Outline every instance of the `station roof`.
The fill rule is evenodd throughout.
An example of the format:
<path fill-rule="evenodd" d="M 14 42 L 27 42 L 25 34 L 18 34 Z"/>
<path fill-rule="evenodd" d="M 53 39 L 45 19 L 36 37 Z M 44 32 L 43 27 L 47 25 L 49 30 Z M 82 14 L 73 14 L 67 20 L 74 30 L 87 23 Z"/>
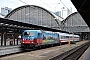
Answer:
<path fill-rule="evenodd" d="M 13 10 L 8 14 L 4 17 L 7 19 L 8 19 L 20 22 L 31 24 L 41 26 L 52 28 L 56 29 L 60 29 L 60 22 L 64 19 L 55 15 L 55 14 L 48 10 L 42 7 L 34 5 L 26 5 L 18 7 Z"/>
<path fill-rule="evenodd" d="M 90 28 L 90 0 L 71 0 L 72 4 L 73 3 L 77 10 L 85 21 Z"/>
<path fill-rule="evenodd" d="M 17 28 L 30 29 L 28 28 L 33 29 L 34 28 L 35 29 L 46 30 L 50 31 L 57 32 L 69 33 L 70 32 L 60 30 L 48 28 L 48 27 L 39 26 L 31 24 L 25 23 L 20 22 L 16 21 L 3 18 L 0 18 L 0 28 L 2 26 L 6 27 L 4 26 L 10 27 Z M 2 25 L 2 23 L 3 23 L 3 24 Z"/>

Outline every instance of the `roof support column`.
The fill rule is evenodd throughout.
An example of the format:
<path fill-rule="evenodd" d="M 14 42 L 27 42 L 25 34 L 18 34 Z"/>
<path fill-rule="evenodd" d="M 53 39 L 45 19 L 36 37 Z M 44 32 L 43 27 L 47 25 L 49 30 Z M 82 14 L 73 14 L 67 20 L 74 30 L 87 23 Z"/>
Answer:
<path fill-rule="evenodd" d="M 3 30 L 1 33 L 1 46 L 3 46 Z"/>
<path fill-rule="evenodd" d="M 6 31 L 2 31 L 1 34 L 1 46 L 6 46 L 6 38 L 7 34 Z"/>

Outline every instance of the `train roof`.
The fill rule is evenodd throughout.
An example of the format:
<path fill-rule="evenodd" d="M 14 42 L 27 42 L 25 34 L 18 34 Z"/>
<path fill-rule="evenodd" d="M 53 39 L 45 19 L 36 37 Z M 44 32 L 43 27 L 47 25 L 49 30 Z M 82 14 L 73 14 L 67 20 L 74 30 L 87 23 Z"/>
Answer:
<path fill-rule="evenodd" d="M 24 32 L 28 32 L 32 31 L 35 32 L 36 31 L 40 33 L 44 32 L 47 33 L 56 33 L 62 36 L 70 36 L 79 37 L 79 35 L 70 34 L 66 33 L 58 32 L 47 31 L 39 30 L 24 30 Z"/>
<path fill-rule="evenodd" d="M 46 33 L 54 33 L 56 32 L 48 31 L 43 31 Z"/>
<path fill-rule="evenodd" d="M 76 37 L 81 37 L 78 35 L 73 35 Z"/>
<path fill-rule="evenodd" d="M 24 30 L 24 32 L 32 31 L 35 32 L 36 31 L 40 33 L 42 32 L 47 33 L 57 33 L 55 32 L 50 31 L 38 30 Z"/>
<path fill-rule="evenodd" d="M 70 34 L 66 33 L 57 32 L 59 35 L 64 36 L 70 36 L 79 37 L 79 35 Z"/>
<path fill-rule="evenodd" d="M 65 36 L 69 36 L 69 34 L 67 33 L 56 32 L 60 35 Z"/>
<path fill-rule="evenodd" d="M 79 37 L 79 35 L 69 34 L 69 36 Z"/>
<path fill-rule="evenodd" d="M 24 30 L 24 32 L 30 32 L 31 31 L 35 32 L 36 31 L 40 33 L 43 31 L 40 30 Z"/>

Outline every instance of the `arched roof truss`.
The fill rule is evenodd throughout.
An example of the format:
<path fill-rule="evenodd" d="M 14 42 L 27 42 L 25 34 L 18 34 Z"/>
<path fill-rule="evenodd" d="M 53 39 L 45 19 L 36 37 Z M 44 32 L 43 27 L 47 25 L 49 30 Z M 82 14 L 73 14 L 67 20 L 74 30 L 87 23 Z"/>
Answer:
<path fill-rule="evenodd" d="M 57 18 L 56 18 L 54 14 L 43 8 L 39 6 L 31 5 L 24 5 L 26 6 L 22 6 L 15 9 L 8 14 L 5 18 L 13 20 L 20 22 L 31 24 L 42 26 L 52 28 L 59 28 L 60 27 L 60 23 L 59 23 Z"/>
<path fill-rule="evenodd" d="M 89 32 L 90 30 L 88 26 L 85 22 L 84 20 L 78 12 L 76 12 L 70 15 L 64 20 L 61 22 L 62 29 L 61 27 L 61 29 L 65 31 L 72 32 L 70 33 L 75 32 Z"/>

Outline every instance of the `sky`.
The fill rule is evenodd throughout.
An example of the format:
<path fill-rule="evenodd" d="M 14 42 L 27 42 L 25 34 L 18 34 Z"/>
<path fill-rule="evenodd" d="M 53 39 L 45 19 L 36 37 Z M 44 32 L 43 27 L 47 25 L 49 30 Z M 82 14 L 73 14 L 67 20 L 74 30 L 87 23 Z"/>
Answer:
<path fill-rule="evenodd" d="M 23 5 L 27 5 L 28 4 L 28 5 L 37 5 L 37 6 L 40 6 L 50 11 L 55 12 L 55 11 L 61 11 L 62 10 L 62 7 L 65 7 L 65 8 L 67 7 L 67 8 L 70 8 L 71 7 L 72 8 L 72 13 L 77 11 L 72 3 L 70 0 L 62 0 L 60 1 L 60 0 L 0 0 L 0 8 L 2 7 L 8 7 L 14 9 L 18 7 L 23 6 Z M 1 9 L 0 9 L 0 12 L 1 12 Z M 22 3 L 21 1 L 23 1 Z M 25 2 L 24 4 L 23 2 Z M 61 1 L 63 1 L 61 2 Z M 62 3 L 63 2 L 63 4 Z M 27 3 L 25 4 L 25 3 Z M 63 5 L 63 4 L 65 4 Z"/>

